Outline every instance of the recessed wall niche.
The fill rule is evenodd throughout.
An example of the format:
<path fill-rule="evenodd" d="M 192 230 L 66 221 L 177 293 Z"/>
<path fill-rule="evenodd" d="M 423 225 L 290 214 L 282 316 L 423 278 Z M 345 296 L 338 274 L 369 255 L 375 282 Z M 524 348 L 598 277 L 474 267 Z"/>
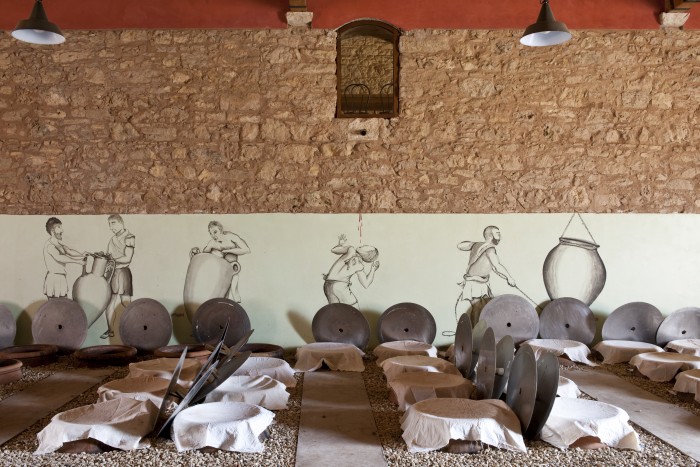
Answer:
<path fill-rule="evenodd" d="M 376 20 L 359 20 L 346 24 L 337 30 L 337 117 L 366 118 L 390 118 L 398 115 L 399 101 L 398 69 L 399 65 L 398 43 L 400 35 L 400 30 L 387 23 Z"/>

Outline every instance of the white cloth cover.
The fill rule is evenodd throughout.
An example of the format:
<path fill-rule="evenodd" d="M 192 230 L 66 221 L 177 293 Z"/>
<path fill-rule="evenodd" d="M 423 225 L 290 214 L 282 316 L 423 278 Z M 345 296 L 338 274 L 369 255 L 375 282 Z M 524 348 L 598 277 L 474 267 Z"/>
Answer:
<path fill-rule="evenodd" d="M 263 451 L 264 446 L 259 438 L 275 418 L 273 413 L 261 407 L 240 402 L 214 402 L 189 407 L 176 416 L 171 429 L 171 435 L 179 452 L 183 451 L 211 447 L 229 451 L 254 453 Z"/>
<path fill-rule="evenodd" d="M 660 352 L 664 350 L 656 345 L 649 343 L 635 341 L 617 340 L 606 340 L 599 343 L 593 348 L 603 356 L 603 364 L 627 363 L 632 357 L 641 353 L 652 352 Z"/>
<path fill-rule="evenodd" d="M 269 410 L 282 410 L 286 409 L 289 395 L 284 384 L 266 375 L 261 375 L 257 376 L 231 376 L 215 389 L 206 396 L 205 403 L 216 402 L 242 402 L 263 407 Z"/>
<path fill-rule="evenodd" d="M 397 375 L 389 384 L 396 397 L 400 410 L 405 411 L 409 407 L 417 402 L 428 399 L 435 398 L 470 398 L 475 388 L 471 381 L 460 376 L 450 374 L 433 372 L 410 372 Z"/>
<path fill-rule="evenodd" d="M 590 366 L 597 366 L 597 364 L 588 359 L 591 350 L 584 344 L 580 342 L 571 340 L 549 339 L 531 339 L 522 344 L 530 346 L 534 352 L 537 359 L 546 352 L 555 354 L 557 356 L 563 356 L 574 362 L 583 363 Z"/>
<path fill-rule="evenodd" d="M 671 341 L 666 345 L 665 349 L 675 351 L 679 353 L 692 355 L 696 356 L 700 356 L 700 339 L 683 339 Z"/>
<path fill-rule="evenodd" d="M 676 381 L 674 385 L 673 390 L 677 392 L 691 393 L 697 395 L 700 388 L 700 369 L 693 370 L 689 370 L 679 373 L 676 377 Z"/>
<path fill-rule="evenodd" d="M 406 372 L 438 372 L 452 374 L 461 376 L 461 374 L 454 364 L 442 359 L 433 357 L 411 355 L 407 356 L 392 357 L 383 361 L 380 365 L 388 382 L 392 381 L 397 375 Z"/>
<path fill-rule="evenodd" d="M 175 358 L 158 358 L 156 359 L 143 361 L 129 364 L 129 371 L 128 378 L 135 377 L 145 377 L 149 376 L 171 380 L 179 359 Z M 194 379 L 202 366 L 202 364 L 199 360 L 192 358 L 187 358 L 184 363 L 177 383 L 185 388 L 189 388 L 192 384 Z"/>
<path fill-rule="evenodd" d="M 577 398 L 582 394 L 575 382 L 565 377 L 561 376 L 560 375 L 557 392 L 557 396 L 565 398 Z"/>
<path fill-rule="evenodd" d="M 159 410 L 150 400 L 143 401 L 127 398 L 120 398 L 113 400 L 80 407 L 63 412 L 54 416 L 51 421 L 37 436 L 39 446 L 34 454 L 44 454 L 52 452 L 58 449 L 67 442 L 92 438 L 117 449 L 126 450 L 131 450 L 143 448 L 150 446 L 149 440 L 143 438 L 153 430 Z"/>
<path fill-rule="evenodd" d="M 433 345 L 418 341 L 412 340 L 401 340 L 397 341 L 386 342 L 379 345 L 373 350 L 373 354 L 377 357 L 377 365 L 388 358 L 406 355 L 422 355 L 432 357 L 437 357 L 437 349 Z"/>
<path fill-rule="evenodd" d="M 681 354 L 670 352 L 654 352 L 635 355 L 629 363 L 635 367 L 644 375 L 653 381 L 662 382 L 671 381 L 679 370 L 700 369 L 700 357 L 685 354 Z"/>
<path fill-rule="evenodd" d="M 239 369 L 234 374 L 234 376 L 252 376 L 267 375 L 274 379 L 283 383 L 287 387 L 296 387 L 296 380 L 294 375 L 294 371 L 288 363 L 282 359 L 271 357 L 249 357 Z"/>
<path fill-rule="evenodd" d="M 451 439 L 477 441 L 503 449 L 527 452 L 521 432 L 520 422 L 516 415 L 505 402 L 496 399 L 478 400 L 451 398 L 439 398 L 420 401 L 413 405 L 406 411 L 401 420 L 402 436 L 410 452 L 425 452 L 440 449 L 447 445 Z"/>
<path fill-rule="evenodd" d="M 340 371 L 352 371 L 361 372 L 365 369 L 363 361 L 364 352 L 354 345 L 346 343 L 326 342 L 317 342 L 304 345 L 298 348 L 296 352 L 296 364 L 294 368 L 298 372 L 314 371 L 320 368 L 324 362 L 331 370 Z"/>
<path fill-rule="evenodd" d="M 158 407 L 160 407 L 170 382 L 169 380 L 150 376 L 126 378 L 111 381 L 102 386 L 97 389 L 98 399 L 98 403 L 125 397 L 141 401 L 148 400 L 152 402 Z M 187 390 L 179 385 L 174 389 L 184 396 Z M 173 407 L 178 403 L 174 399 L 171 404 Z"/>
<path fill-rule="evenodd" d="M 601 402 L 584 399 L 556 398 L 551 412 L 541 432 L 541 440 L 561 449 L 565 449 L 582 437 L 591 436 L 599 438 L 602 443 L 614 448 L 640 450 L 638 435 L 629 423 L 629 416 L 625 411 L 615 406 Z"/>

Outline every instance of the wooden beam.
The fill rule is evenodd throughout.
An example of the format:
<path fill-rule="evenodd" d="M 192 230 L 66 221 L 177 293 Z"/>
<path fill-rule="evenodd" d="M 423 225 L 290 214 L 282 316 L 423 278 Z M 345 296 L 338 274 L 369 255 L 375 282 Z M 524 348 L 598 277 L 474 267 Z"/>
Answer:
<path fill-rule="evenodd" d="M 289 0 L 289 7 L 290 11 L 295 12 L 302 12 L 307 11 L 307 7 L 306 0 Z"/>
<path fill-rule="evenodd" d="M 687 12 L 694 6 L 700 4 L 700 0 L 670 0 L 670 8 L 666 11 L 674 11 Z"/>

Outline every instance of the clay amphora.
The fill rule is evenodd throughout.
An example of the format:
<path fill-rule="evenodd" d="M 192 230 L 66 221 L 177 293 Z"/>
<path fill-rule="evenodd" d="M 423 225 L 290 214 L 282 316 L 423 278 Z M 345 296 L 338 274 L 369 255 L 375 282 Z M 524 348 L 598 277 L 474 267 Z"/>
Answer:
<path fill-rule="evenodd" d="M 72 298 L 79 303 L 86 315 L 88 323 L 88 328 L 100 317 L 106 308 L 110 300 L 112 291 L 111 290 L 110 282 L 115 269 L 116 263 L 111 257 L 98 254 L 87 254 L 85 257 L 86 263 L 83 267 L 83 274 L 73 283 Z M 89 272 L 87 269 L 87 259 L 89 255 L 93 259 Z"/>
<path fill-rule="evenodd" d="M 570 297 L 575 298 L 589 305 L 596 299 L 604 287 L 606 279 L 606 270 L 603 262 L 598 252 L 599 245 L 585 240 L 564 237 L 560 237 L 560 243 L 548 253 L 543 266 L 543 277 L 546 290 L 551 299 Z"/>
<path fill-rule="evenodd" d="M 234 275 L 240 271 L 240 266 L 238 262 L 231 263 L 219 256 L 208 253 L 197 253 L 192 255 L 186 275 L 183 293 L 183 300 L 187 316 L 191 323 L 195 313 L 201 304 L 210 299 L 224 297 L 229 289 Z"/>

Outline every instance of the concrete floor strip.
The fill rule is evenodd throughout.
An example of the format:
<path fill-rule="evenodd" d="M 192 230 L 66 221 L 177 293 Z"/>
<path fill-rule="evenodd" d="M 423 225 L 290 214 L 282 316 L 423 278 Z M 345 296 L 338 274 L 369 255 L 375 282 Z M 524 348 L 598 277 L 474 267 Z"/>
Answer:
<path fill-rule="evenodd" d="M 2 414 L 2 422 L 0 426 L 0 446 L 6 442 L 30 427 L 39 420 L 47 416 L 86 391 L 114 372 L 114 369 L 80 369 L 68 371 L 60 371 L 36 383 L 24 390 L 5 399 L 0 402 L 0 414 Z"/>
<path fill-rule="evenodd" d="M 562 370 L 561 374 L 575 382 L 583 392 L 600 401 L 608 403 L 624 409 L 629 415 L 632 421 L 649 432 L 699 462 L 700 459 L 700 417 L 668 402 L 602 369 L 589 371 L 573 370 Z"/>
<path fill-rule="evenodd" d="M 386 466 L 373 415 L 361 373 L 351 372 L 320 371 L 304 373 L 301 415 L 298 439 L 296 467 L 332 466 L 337 467 L 355 467 L 360 464 L 364 467 Z"/>

